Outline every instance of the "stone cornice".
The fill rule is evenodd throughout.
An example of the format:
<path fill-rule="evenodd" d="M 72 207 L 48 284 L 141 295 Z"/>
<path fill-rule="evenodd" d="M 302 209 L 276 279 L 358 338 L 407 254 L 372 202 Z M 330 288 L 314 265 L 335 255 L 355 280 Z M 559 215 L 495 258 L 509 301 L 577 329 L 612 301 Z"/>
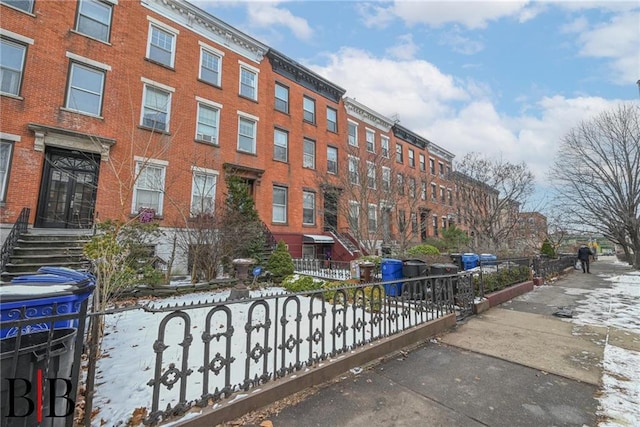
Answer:
<path fill-rule="evenodd" d="M 281 75 L 326 98 L 338 103 L 346 91 L 340 87 L 332 83 L 305 67 L 273 49 L 269 49 L 267 56 L 274 72 Z"/>
<path fill-rule="evenodd" d="M 429 142 L 428 149 L 429 152 L 434 154 L 448 161 L 452 161 L 455 156 L 455 155 L 432 142 Z"/>
<path fill-rule="evenodd" d="M 261 62 L 269 47 L 263 44 L 188 2 L 183 0 L 141 0 L 142 5 L 166 18 L 195 32 L 214 42 L 231 50 L 257 63 Z"/>
<path fill-rule="evenodd" d="M 396 137 L 401 139 L 423 149 L 427 147 L 430 143 L 427 139 L 420 136 L 406 128 L 396 123 L 393 127 L 393 132 Z"/>
<path fill-rule="evenodd" d="M 368 123 L 387 133 L 396 122 L 391 119 L 378 113 L 353 99 L 349 97 L 344 97 L 344 104 L 348 114 Z"/>

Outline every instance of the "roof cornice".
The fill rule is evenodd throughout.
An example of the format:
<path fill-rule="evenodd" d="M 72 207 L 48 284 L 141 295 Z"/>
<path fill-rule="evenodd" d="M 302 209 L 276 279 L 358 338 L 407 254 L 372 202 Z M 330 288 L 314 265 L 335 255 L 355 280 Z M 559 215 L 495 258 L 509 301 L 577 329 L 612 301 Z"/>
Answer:
<path fill-rule="evenodd" d="M 195 32 L 214 42 L 255 62 L 260 63 L 269 48 L 263 44 L 188 2 L 183 0 L 141 0 L 142 5 L 166 18 Z"/>
<path fill-rule="evenodd" d="M 343 101 L 348 114 L 368 123 L 387 133 L 392 128 L 395 123 L 395 121 L 377 112 L 349 97 L 345 97 Z"/>
<path fill-rule="evenodd" d="M 454 154 L 448 151 L 436 144 L 432 142 L 429 142 L 429 144 L 428 148 L 429 152 L 434 154 L 449 161 L 452 161 L 455 156 Z"/>
<path fill-rule="evenodd" d="M 430 141 L 411 131 L 403 126 L 396 123 L 393 127 L 393 132 L 396 137 L 401 139 L 421 148 L 426 148 L 430 143 Z"/>
<path fill-rule="evenodd" d="M 342 97 L 347 91 L 322 77 L 307 68 L 281 53 L 273 49 L 269 49 L 266 55 L 270 62 L 274 72 L 281 75 L 326 98 L 338 103 Z"/>

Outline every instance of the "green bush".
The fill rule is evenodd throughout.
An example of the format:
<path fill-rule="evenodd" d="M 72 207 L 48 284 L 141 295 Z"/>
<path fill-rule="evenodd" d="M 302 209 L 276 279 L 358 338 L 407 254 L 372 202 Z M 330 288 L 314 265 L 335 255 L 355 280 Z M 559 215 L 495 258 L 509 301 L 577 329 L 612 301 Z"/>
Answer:
<path fill-rule="evenodd" d="M 323 288 L 328 290 L 323 295 L 326 301 L 332 304 L 344 305 L 347 302 L 360 306 L 364 305 L 365 309 L 373 311 L 378 311 L 383 307 L 385 296 L 384 288 L 382 287 L 367 286 L 363 288 L 352 288 L 344 290 L 344 294 L 341 292 L 336 292 L 336 289 L 347 286 L 345 283 L 337 282 L 325 282 Z M 346 301 L 342 301 L 344 297 L 346 297 Z"/>
<path fill-rule="evenodd" d="M 510 286 L 527 281 L 530 277 L 530 269 L 526 266 L 520 266 L 516 268 L 506 269 L 501 269 L 495 273 L 484 273 L 482 278 L 484 285 L 484 292 L 487 293 L 498 291 Z M 479 290 L 481 279 L 480 275 L 474 276 L 474 281 L 475 289 Z"/>
<path fill-rule="evenodd" d="M 439 249 L 434 246 L 425 244 L 421 244 L 411 247 L 406 253 L 410 256 L 435 255 L 440 255 Z"/>
<path fill-rule="evenodd" d="M 285 243 L 281 239 L 278 243 L 275 250 L 271 255 L 267 263 L 266 268 L 272 275 L 274 281 L 279 282 L 287 276 L 293 274 L 294 270 L 294 265 L 291 256 L 287 250 Z"/>
<path fill-rule="evenodd" d="M 294 274 L 296 275 L 290 275 L 283 279 L 281 284 L 287 291 L 292 292 L 301 292 L 318 290 L 323 288 L 324 281 L 312 278 L 311 276 L 305 276 Z"/>
<path fill-rule="evenodd" d="M 543 243 L 540 251 L 542 255 L 545 255 L 551 258 L 555 258 L 556 256 L 555 252 L 548 239 L 545 239 Z"/>

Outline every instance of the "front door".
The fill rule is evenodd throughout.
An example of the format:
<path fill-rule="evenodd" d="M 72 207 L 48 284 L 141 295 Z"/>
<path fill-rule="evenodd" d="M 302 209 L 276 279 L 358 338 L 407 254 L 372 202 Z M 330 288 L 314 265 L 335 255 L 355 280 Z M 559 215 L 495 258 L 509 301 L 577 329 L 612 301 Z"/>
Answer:
<path fill-rule="evenodd" d="M 39 200 L 38 211 L 35 226 L 45 228 L 90 228 L 93 223 L 99 168 L 100 155 L 97 154 L 50 148 L 46 153 Z"/>

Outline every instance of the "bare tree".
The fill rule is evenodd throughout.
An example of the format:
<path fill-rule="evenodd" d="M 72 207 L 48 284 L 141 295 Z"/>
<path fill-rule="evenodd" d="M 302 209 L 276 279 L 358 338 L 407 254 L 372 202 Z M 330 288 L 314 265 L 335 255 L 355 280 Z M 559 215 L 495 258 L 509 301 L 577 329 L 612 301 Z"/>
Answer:
<path fill-rule="evenodd" d="M 497 251 L 503 250 L 518 221 L 518 212 L 521 207 L 526 204 L 534 189 L 534 177 L 525 163 L 513 164 L 501 158 L 489 158 L 477 153 L 469 153 L 457 164 L 456 171 L 452 175 L 452 180 L 456 182 L 458 190 L 461 194 L 461 214 L 463 223 L 467 224 L 472 235 L 472 245 L 477 250 L 484 250 Z"/>
<path fill-rule="evenodd" d="M 640 106 L 631 104 L 622 104 L 613 109 L 581 123 L 564 136 L 557 159 L 551 169 L 551 178 L 555 185 L 558 199 L 556 204 L 563 207 L 563 211 L 575 221 L 583 224 L 588 228 L 600 232 L 606 237 L 621 246 L 634 268 L 640 270 Z"/>

